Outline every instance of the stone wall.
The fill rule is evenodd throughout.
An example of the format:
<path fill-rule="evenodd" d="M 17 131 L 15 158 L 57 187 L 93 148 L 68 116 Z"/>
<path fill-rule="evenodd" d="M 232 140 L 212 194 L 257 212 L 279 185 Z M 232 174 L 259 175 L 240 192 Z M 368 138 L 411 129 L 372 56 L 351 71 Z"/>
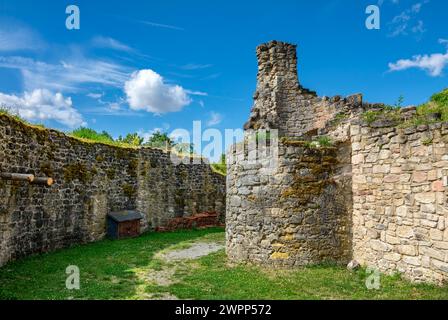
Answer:
<path fill-rule="evenodd" d="M 254 96 L 254 103 L 249 120 L 244 126 L 246 130 L 253 129 L 279 129 L 279 137 L 301 137 L 306 134 L 310 135 L 317 134 L 319 130 L 323 128 L 338 114 L 343 115 L 352 114 L 363 105 L 362 95 L 358 94 L 345 98 L 339 96 L 331 97 L 318 97 L 316 93 L 302 87 L 299 83 L 297 71 L 297 65 L 296 46 L 283 42 L 274 41 L 261 45 L 257 49 L 258 66 L 257 87 Z"/>
<path fill-rule="evenodd" d="M 39 177 L 49 176 L 55 179 L 55 185 L 48 187 L 0 179 L 0 265 L 12 260 L 34 253 L 47 251 L 65 247 L 73 244 L 99 240 L 105 236 L 106 216 L 109 211 L 128 209 L 136 209 L 144 215 L 141 226 L 143 230 L 149 230 L 164 225 L 174 218 L 202 212 L 216 212 L 223 216 L 225 209 L 225 178 L 212 172 L 208 164 L 192 165 L 173 165 L 169 155 L 160 150 L 145 148 L 138 149 L 115 147 L 102 144 L 84 142 L 67 136 L 60 132 L 29 126 L 1 114 L 0 119 L 0 172 L 29 173 Z"/>
<path fill-rule="evenodd" d="M 279 144 L 277 167 L 268 169 L 267 164 L 271 159 L 265 156 L 258 163 L 252 163 L 248 159 L 247 147 L 242 144 L 235 148 L 229 158 L 238 161 L 233 165 L 229 165 L 227 181 L 227 213 L 226 217 L 227 237 L 227 253 L 230 259 L 236 261 L 249 261 L 264 265 L 277 266 L 297 266 L 332 261 L 347 263 L 351 256 L 351 178 L 345 175 L 350 166 L 350 152 L 346 146 L 323 148 L 310 147 L 305 142 L 284 141 Z"/>
<path fill-rule="evenodd" d="M 412 126 L 409 120 L 416 115 L 416 107 L 391 110 L 382 105 L 365 103 L 359 93 L 348 97 L 319 98 L 314 92 L 304 89 L 298 82 L 295 45 L 273 41 L 257 48 L 259 68 L 253 109 L 245 126 L 246 133 L 261 129 L 277 129 L 280 137 L 276 170 L 271 170 L 265 164 L 266 157 L 260 157 L 258 162 L 248 164 L 243 144 L 237 145 L 229 154 L 227 183 L 227 251 L 231 260 L 276 266 L 298 266 L 326 261 L 345 262 L 353 258 L 365 266 L 373 266 L 386 273 L 401 272 L 410 280 L 440 283 L 448 280 L 448 210 L 447 195 L 448 173 L 448 123 L 441 122 L 440 115 L 432 114 L 427 120 L 439 122 L 430 125 Z M 325 136 L 333 141 L 332 149 L 320 144 L 318 140 Z"/>
<path fill-rule="evenodd" d="M 448 214 L 447 191 L 444 179 L 448 174 L 448 123 L 442 123 L 405 128 L 393 127 L 372 127 L 365 123 L 360 122 L 351 126 L 353 153 L 352 157 L 353 169 L 353 254 L 355 259 L 363 264 L 374 266 L 385 272 L 400 272 L 411 279 L 419 281 L 441 282 L 448 277 Z"/>

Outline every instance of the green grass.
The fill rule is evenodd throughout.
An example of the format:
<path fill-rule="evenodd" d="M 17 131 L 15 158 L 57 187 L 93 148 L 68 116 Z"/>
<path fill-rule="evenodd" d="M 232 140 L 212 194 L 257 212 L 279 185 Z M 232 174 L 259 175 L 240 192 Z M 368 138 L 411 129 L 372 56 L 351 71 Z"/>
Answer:
<path fill-rule="evenodd" d="M 154 233 L 146 234 L 139 238 L 119 241 L 106 240 L 96 243 L 63 250 L 57 252 L 30 257 L 11 263 L 0 269 L 0 299 L 144 299 L 150 297 L 173 295 L 182 299 L 448 299 L 448 286 L 440 287 L 429 285 L 417 285 L 401 279 L 398 275 L 381 277 L 381 288 L 377 290 L 368 290 L 365 286 L 366 272 L 362 269 L 352 273 L 342 267 L 331 264 L 292 270 L 269 270 L 247 265 L 230 265 L 227 261 L 224 250 L 199 259 L 185 262 L 168 263 L 159 259 L 157 254 L 170 250 L 186 248 L 196 241 L 215 242 L 224 242 L 224 232 L 220 227 L 206 230 L 182 231 L 170 233 Z M 78 265 L 81 273 L 81 291 L 70 291 L 65 288 L 65 270 L 68 265 Z M 168 286 L 159 286 L 147 280 L 146 275 L 175 268 L 173 283 Z"/>
<path fill-rule="evenodd" d="M 114 140 L 110 135 L 110 134 L 105 131 L 100 133 L 90 128 L 81 127 L 67 134 L 72 137 L 80 140 L 85 142 L 89 142 L 98 143 L 114 146 L 128 148 L 135 148 L 139 146 L 134 144 L 125 142 L 121 140 Z"/>
<path fill-rule="evenodd" d="M 397 125 L 399 127 L 403 128 L 415 126 L 424 125 L 440 122 L 448 121 L 448 88 L 438 93 L 432 95 L 428 102 L 425 103 L 418 106 L 416 114 L 410 119 L 406 120 L 402 119 L 400 110 L 403 105 L 404 98 L 401 95 L 397 102 L 392 106 L 385 105 L 382 109 L 368 110 L 363 113 L 361 117 L 367 124 L 371 124 L 375 121 L 385 119 L 394 121 Z M 440 114 L 440 120 L 429 116 L 433 114 Z"/>
<path fill-rule="evenodd" d="M 227 172 L 227 168 L 225 163 L 215 163 L 211 164 L 211 167 L 214 172 L 220 174 L 224 176 L 226 176 Z"/>
<path fill-rule="evenodd" d="M 9 264 L 0 269 L 0 299 L 66 299 L 70 298 L 79 299 L 140 299 L 138 287 L 145 283 L 137 275 L 138 270 L 151 267 L 159 262 L 153 256 L 158 252 L 172 245 L 178 244 L 184 241 L 191 241 L 197 238 L 213 233 L 223 233 L 221 228 L 193 231 L 182 231 L 170 233 L 149 233 L 138 238 L 119 241 L 106 240 L 91 244 L 79 246 L 51 253 L 33 256 Z M 68 265 L 75 265 L 79 267 L 81 275 L 81 290 L 68 291 L 65 287 L 66 276 L 65 271 Z"/>
<path fill-rule="evenodd" d="M 83 127 L 81 127 L 69 133 L 72 136 L 77 138 L 86 139 L 103 143 L 110 143 L 110 144 L 114 143 L 114 139 L 106 132 L 99 133 L 92 129 Z"/>
<path fill-rule="evenodd" d="M 32 127 L 35 127 L 43 129 L 46 127 L 42 124 L 32 124 L 26 120 L 22 118 L 15 109 L 4 105 L 0 105 L 0 115 L 5 115 L 17 121 Z"/>
<path fill-rule="evenodd" d="M 319 146 L 324 147 L 331 147 L 333 143 L 330 137 L 326 136 L 322 136 L 318 137 L 317 141 L 319 145 Z"/>
<path fill-rule="evenodd" d="M 199 265 L 193 273 L 181 276 L 182 281 L 169 287 L 169 292 L 180 298 L 191 299 L 289 299 L 295 300 L 300 299 L 312 300 L 317 299 L 448 299 L 448 287 L 440 288 L 429 285 L 413 284 L 403 280 L 398 275 L 392 276 L 382 276 L 380 290 L 368 290 L 365 285 L 366 273 L 364 269 L 354 272 L 349 272 L 345 268 L 334 265 L 327 265 L 315 266 L 291 271 L 283 270 L 264 270 L 258 267 L 242 265 L 231 267 L 226 264 L 226 257 L 224 252 L 219 252 L 200 259 Z"/>

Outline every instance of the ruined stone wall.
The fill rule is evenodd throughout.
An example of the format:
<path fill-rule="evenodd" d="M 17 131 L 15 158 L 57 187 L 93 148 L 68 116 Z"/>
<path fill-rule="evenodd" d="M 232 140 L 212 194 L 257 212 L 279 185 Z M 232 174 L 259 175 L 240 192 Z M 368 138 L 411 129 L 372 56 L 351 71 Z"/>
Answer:
<path fill-rule="evenodd" d="M 0 265 L 12 260 L 34 253 L 48 251 L 69 246 L 73 244 L 94 241 L 105 237 L 107 212 L 126 209 L 136 209 L 144 215 L 141 225 L 144 231 L 163 225 L 173 218 L 205 211 L 224 214 L 225 190 L 225 178 L 212 172 L 208 164 L 194 165 L 173 165 L 169 155 L 160 150 L 145 148 L 137 149 L 116 147 L 95 143 L 82 142 L 57 131 L 31 127 L 6 116 L 0 116 L 0 172 L 27 173 L 40 177 L 50 176 L 56 180 L 55 185 L 48 187 L 21 182 L 14 182 L 0 179 Z"/>
<path fill-rule="evenodd" d="M 401 272 L 408 278 L 419 281 L 441 282 L 448 277 L 448 210 L 446 182 L 443 178 L 448 176 L 448 123 L 442 123 L 405 128 L 369 125 L 364 122 L 359 122 L 351 125 L 353 177 L 353 257 L 364 265 L 374 266 L 385 272 Z"/>
<path fill-rule="evenodd" d="M 347 97 L 320 98 L 313 92 L 302 88 L 298 83 L 295 46 L 274 41 L 256 48 L 259 65 L 257 90 L 254 97 L 255 101 L 249 120 L 245 126 L 246 131 L 262 129 L 278 129 L 280 140 L 277 170 L 267 170 L 263 156 L 258 163 L 247 164 L 244 152 L 237 148 L 228 155 L 237 154 L 233 162 L 228 161 L 227 193 L 227 251 L 231 260 L 278 266 L 291 266 L 311 264 L 327 260 L 343 262 L 353 258 L 365 266 L 374 266 L 387 273 L 400 272 L 411 280 L 441 283 L 448 280 L 448 207 L 447 196 L 448 174 L 448 125 L 434 115 L 427 120 L 438 123 L 411 127 L 409 119 L 416 115 L 416 107 L 410 107 L 392 111 L 381 104 L 364 103 L 360 94 Z M 333 148 L 323 146 L 317 141 L 324 136 L 332 138 Z M 379 117 L 368 125 L 366 116 Z"/>
<path fill-rule="evenodd" d="M 241 144 L 236 147 L 228 157 L 226 234 L 227 238 L 227 254 L 231 260 L 273 266 L 299 266 L 327 261 L 348 262 L 351 256 L 351 179 L 344 174 L 350 170 L 350 152 L 347 145 L 339 148 L 313 148 L 302 142 L 285 141 L 280 143 L 278 151 L 278 158 L 272 159 L 273 153 L 255 164 L 249 161 L 247 148 Z M 267 164 L 272 160 L 271 164 L 278 160 L 276 167 Z M 234 165 L 230 164 L 232 159 L 236 161 Z"/>
<path fill-rule="evenodd" d="M 254 103 L 249 120 L 245 125 L 245 129 L 279 129 L 279 137 L 301 137 L 306 134 L 315 135 L 329 123 L 337 114 L 344 115 L 352 114 L 363 105 L 362 95 L 358 94 L 345 98 L 339 96 L 331 97 L 318 97 L 316 93 L 302 87 L 299 83 L 297 68 L 296 46 L 283 42 L 273 41 L 257 47 L 258 70 L 256 91 L 254 95 Z"/>
<path fill-rule="evenodd" d="M 274 266 L 299 266 L 327 261 L 346 262 L 351 258 L 351 221 L 352 203 L 350 142 L 349 120 L 362 110 L 362 95 L 357 95 L 346 98 L 338 97 L 318 97 L 316 93 L 303 88 L 298 82 L 296 46 L 281 42 L 273 41 L 257 48 L 258 67 L 257 86 L 250 118 L 245 125 L 246 132 L 262 129 L 277 129 L 280 137 L 278 155 L 272 155 L 278 163 L 273 171 L 265 162 L 270 159 L 262 156 L 256 164 L 249 163 L 243 143 L 230 153 L 228 161 L 226 222 L 227 232 L 227 252 L 230 259 Z M 336 147 L 321 147 L 311 144 L 312 138 L 325 133 L 335 139 Z"/>

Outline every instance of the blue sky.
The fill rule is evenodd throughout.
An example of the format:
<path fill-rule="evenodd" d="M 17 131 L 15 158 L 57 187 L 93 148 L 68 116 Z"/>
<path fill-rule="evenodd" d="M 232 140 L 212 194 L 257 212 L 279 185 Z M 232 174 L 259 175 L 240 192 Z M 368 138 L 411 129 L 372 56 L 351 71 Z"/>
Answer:
<path fill-rule="evenodd" d="M 350 1 L 346 0 L 288 1 L 284 0 L 270 1 L 198 1 L 50 1 L 0 0 L 0 103 L 16 106 L 24 117 L 32 121 L 66 131 L 81 125 L 108 131 L 114 136 L 137 131 L 147 136 L 158 129 L 169 132 L 177 128 L 191 129 L 193 120 L 201 120 L 203 127 L 228 128 L 241 128 L 249 114 L 255 89 L 257 66 L 255 51 L 257 45 L 274 39 L 298 44 L 299 80 L 306 87 L 317 91 L 319 95 L 346 95 L 362 92 L 368 102 L 394 103 L 401 94 L 405 97 L 405 104 L 418 104 L 426 101 L 431 94 L 447 87 L 448 39 L 447 19 L 448 2 L 443 0 L 392 0 Z M 379 5 L 381 12 L 381 30 L 369 30 L 365 27 L 366 7 L 370 4 Z M 66 6 L 76 4 L 80 10 L 80 30 L 68 30 L 65 26 Z"/>

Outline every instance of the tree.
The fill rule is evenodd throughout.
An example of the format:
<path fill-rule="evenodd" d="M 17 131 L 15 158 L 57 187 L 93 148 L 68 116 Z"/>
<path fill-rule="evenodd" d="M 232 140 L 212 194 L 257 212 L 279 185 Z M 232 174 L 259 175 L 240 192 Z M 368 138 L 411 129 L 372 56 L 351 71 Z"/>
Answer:
<path fill-rule="evenodd" d="M 120 135 L 117 141 L 121 143 L 129 144 L 135 146 L 140 146 L 143 144 L 144 138 L 141 137 L 137 134 L 139 133 L 134 133 L 130 134 L 127 134 L 125 138 L 123 138 Z"/>
<path fill-rule="evenodd" d="M 112 141 L 114 140 L 112 136 L 106 131 L 103 130 L 100 134 L 100 136 L 104 137 L 104 138 Z"/>
<path fill-rule="evenodd" d="M 169 137 L 167 133 L 163 133 L 159 131 L 158 131 L 154 133 L 144 145 L 146 146 L 160 148 L 166 148 L 164 147 L 170 148 L 174 146 L 175 144 L 173 140 Z"/>
<path fill-rule="evenodd" d="M 222 164 L 226 164 L 226 154 L 222 154 L 221 156 L 220 163 Z"/>
<path fill-rule="evenodd" d="M 186 154 L 193 155 L 194 153 L 194 144 L 192 143 L 179 143 L 174 146 L 175 151 L 181 154 Z"/>

